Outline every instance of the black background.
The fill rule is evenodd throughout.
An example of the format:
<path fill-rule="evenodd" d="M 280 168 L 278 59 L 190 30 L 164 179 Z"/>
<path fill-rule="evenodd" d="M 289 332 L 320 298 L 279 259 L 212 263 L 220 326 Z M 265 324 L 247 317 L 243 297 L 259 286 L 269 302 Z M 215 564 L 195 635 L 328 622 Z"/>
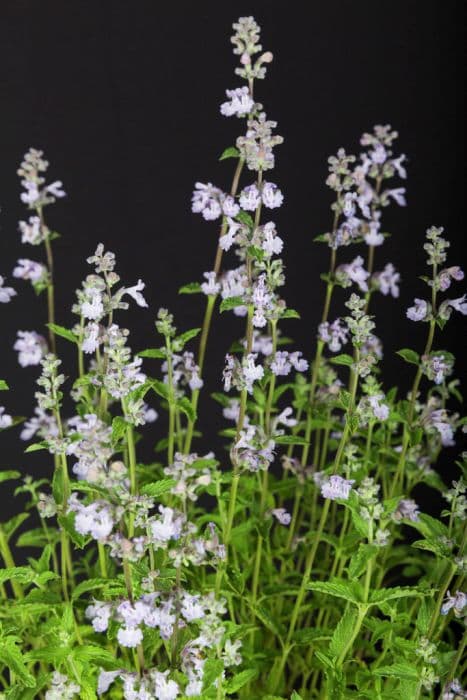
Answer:
<path fill-rule="evenodd" d="M 323 301 L 323 286 L 318 277 L 328 266 L 328 248 L 311 243 L 314 236 L 330 229 L 332 193 L 324 186 L 328 156 L 342 146 L 358 155 L 360 134 L 378 123 L 389 123 L 400 132 L 399 150 L 408 155 L 407 207 L 386 209 L 384 229 L 394 234 L 376 255 L 376 269 L 391 260 L 402 274 L 401 300 L 379 296 L 374 304 L 378 334 L 384 339 L 386 388 L 396 383 L 405 392 L 413 371 L 392 353 L 402 347 L 423 348 L 426 326 L 405 319 L 405 308 L 426 289 L 416 276 L 424 273 L 423 236 L 428 225 L 443 225 L 452 243 L 450 264 L 462 264 L 461 247 L 464 234 L 462 57 L 463 43 L 462 2 L 330 0 L 314 2 L 214 2 L 100 1 L 4 0 L 0 7 L 0 207 L 0 273 L 9 277 L 17 257 L 37 258 L 40 249 L 21 245 L 16 223 L 28 214 L 19 199 L 20 184 L 15 172 L 28 147 L 42 148 L 51 164 L 47 181 L 61 179 L 69 196 L 46 210 L 49 226 L 63 235 L 54 245 L 57 265 L 58 322 L 70 326 L 74 290 L 89 270 L 85 260 L 100 240 L 117 254 L 119 274 L 128 286 L 143 278 L 151 310 L 135 309 L 119 318 L 132 332 L 131 346 L 136 350 L 155 345 L 153 320 L 160 305 L 172 309 L 181 330 L 200 325 L 205 301 L 200 297 L 177 297 L 177 289 L 212 269 L 218 226 L 189 211 L 194 181 L 210 181 L 228 190 L 234 161 L 217 162 L 221 152 L 234 142 L 244 122 L 222 117 L 218 111 L 226 89 L 240 84 L 233 71 L 237 63 L 230 46 L 231 25 L 239 16 L 253 14 L 262 27 L 262 47 L 274 53 L 274 61 L 255 92 L 270 117 L 277 120 L 286 142 L 277 149 L 277 169 L 271 177 L 285 193 L 285 204 L 274 216 L 284 241 L 288 279 L 285 294 L 288 304 L 301 312 L 302 322 L 288 321 L 283 329 L 310 358 Z M 45 320 L 45 298 L 36 299 L 30 285 L 13 280 L 19 295 L 8 305 L 1 305 L 1 373 L 14 389 L 0 397 L 10 413 L 31 415 L 36 368 L 19 369 L 12 347 L 17 329 L 40 329 Z M 219 389 L 223 356 L 231 341 L 243 333 L 243 321 L 228 314 L 215 319 L 206 373 L 209 390 Z M 23 456 L 14 430 L 3 434 L 0 467 L 42 471 L 43 453 Z M 457 349 L 461 365 L 465 348 L 462 318 L 456 314 L 438 347 Z M 206 421 L 209 398 L 201 404 L 207 436 L 212 439 L 221 423 L 217 407 Z M 148 431 L 151 445 L 165 432 L 163 420 Z M 339 250 L 341 262 L 354 258 L 357 248 Z M 74 372 L 74 357 L 67 350 L 65 372 Z M 343 292 L 332 312 L 332 317 L 342 314 Z M 450 456 L 442 461 L 442 472 L 448 471 Z"/>

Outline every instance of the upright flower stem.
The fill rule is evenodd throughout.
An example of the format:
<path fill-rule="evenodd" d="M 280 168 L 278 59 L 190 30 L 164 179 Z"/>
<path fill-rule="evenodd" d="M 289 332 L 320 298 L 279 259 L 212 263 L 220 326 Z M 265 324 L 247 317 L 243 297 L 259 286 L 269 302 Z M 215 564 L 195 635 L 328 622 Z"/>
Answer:
<path fill-rule="evenodd" d="M 310 580 L 312 569 L 328 516 L 331 500 L 325 499 L 317 531 L 305 563 L 305 568 L 300 587 L 292 613 L 286 638 L 283 648 L 283 652 L 278 664 L 272 673 L 272 677 L 271 691 L 274 690 L 282 674 L 290 652 L 292 639 L 296 626 L 303 601 L 305 597 Z M 358 374 L 354 371 L 351 377 L 350 396 L 349 405 L 344 428 L 335 458 L 332 474 L 336 474 L 340 466 L 350 432 L 350 424 L 349 420 L 354 408 L 358 383 Z M 357 363 L 359 360 L 359 351 L 357 347 Z"/>
<path fill-rule="evenodd" d="M 47 289 L 48 324 L 52 324 L 55 323 L 55 310 L 54 287 L 54 266 L 53 253 L 49 235 L 45 223 L 42 207 L 38 207 L 36 210 L 40 220 L 40 224 L 43 237 L 46 254 L 48 272 Z M 56 342 L 55 335 L 49 326 L 48 332 L 49 338 L 50 349 L 53 354 L 56 354 Z"/>
<path fill-rule="evenodd" d="M 213 295 L 208 295 L 206 303 L 206 307 L 201 332 L 197 363 L 199 367 L 199 376 L 202 377 L 206 351 L 216 297 Z M 237 163 L 230 191 L 232 198 L 236 195 L 242 170 L 243 170 L 244 162 L 243 158 L 239 158 Z M 190 452 L 196 422 L 196 418 L 188 421 L 184 450 L 185 455 Z M 218 243 L 215 256 L 214 269 L 217 278 L 220 272 L 223 255 L 223 250 Z M 191 400 L 193 409 L 196 414 L 199 399 L 200 389 L 194 389 Z M 227 220 L 224 216 L 219 235 L 219 239 L 227 232 Z"/>

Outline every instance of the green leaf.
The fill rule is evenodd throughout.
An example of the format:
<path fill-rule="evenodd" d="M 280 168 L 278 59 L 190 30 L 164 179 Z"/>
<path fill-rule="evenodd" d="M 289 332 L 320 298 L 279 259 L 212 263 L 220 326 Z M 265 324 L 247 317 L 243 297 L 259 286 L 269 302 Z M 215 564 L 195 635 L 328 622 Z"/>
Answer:
<path fill-rule="evenodd" d="M 299 319 L 301 318 L 299 313 L 295 310 L 290 308 L 291 309 L 286 309 L 281 315 L 281 319 Z"/>
<path fill-rule="evenodd" d="M 15 676 L 19 681 L 23 685 L 31 688 L 35 686 L 36 682 L 33 676 L 26 667 L 22 653 L 16 643 L 16 639 L 13 637 L 6 637 L 0 640 L 0 659 Z"/>
<path fill-rule="evenodd" d="M 166 478 L 155 482 L 144 485 L 141 489 L 141 494 L 149 496 L 153 498 L 158 498 L 162 495 L 170 491 L 176 483 L 176 480 L 170 478 Z"/>
<path fill-rule="evenodd" d="M 418 672 L 415 667 L 405 663 L 396 663 L 391 665 L 380 667 L 372 670 L 372 673 L 377 676 L 388 677 L 394 677 L 406 680 L 418 680 Z"/>
<path fill-rule="evenodd" d="M 112 421 L 112 427 L 111 440 L 114 445 L 120 441 L 126 434 L 127 430 L 127 423 L 122 416 L 115 416 Z"/>
<path fill-rule="evenodd" d="M 54 334 L 54 335 L 62 337 L 67 340 L 73 343 L 77 344 L 79 341 L 78 337 L 70 330 L 66 328 L 56 324 L 52 323 L 47 323 L 46 325 Z"/>
<path fill-rule="evenodd" d="M 281 629 L 265 606 L 257 605 L 253 610 L 257 618 L 275 635 L 279 638 L 281 638 L 282 633 Z"/>
<path fill-rule="evenodd" d="M 294 690 L 292 693 L 290 700 L 303 700 L 301 695 L 296 691 Z"/>
<path fill-rule="evenodd" d="M 277 444 L 286 445 L 305 445 L 309 444 L 306 438 L 298 436 L 290 435 L 278 435 L 273 438 Z"/>
<path fill-rule="evenodd" d="M 395 587 L 371 591 L 369 599 L 369 603 L 378 605 L 382 603 L 386 603 L 387 601 L 402 598 L 418 596 L 423 596 L 424 594 L 417 588 L 406 586 L 408 587 Z"/>
<path fill-rule="evenodd" d="M 343 365 L 351 367 L 354 363 L 354 358 L 347 354 L 343 353 L 329 359 L 330 363 L 338 365 Z"/>
<path fill-rule="evenodd" d="M 169 394 L 168 385 L 164 382 L 160 380 L 156 379 L 152 380 L 152 389 L 160 396 L 167 400 L 168 400 Z"/>
<path fill-rule="evenodd" d="M 21 477 L 21 473 L 17 471 L 13 470 L 5 470 L 7 471 L 0 472 L 0 483 L 3 483 L 4 481 L 17 479 Z"/>
<path fill-rule="evenodd" d="M 251 215 L 246 212 L 242 210 L 236 215 L 238 216 L 234 217 L 241 223 L 246 225 L 247 226 L 251 229 L 255 228 L 254 227 L 254 221 Z"/>
<path fill-rule="evenodd" d="M 194 328 L 189 330 L 188 330 L 176 337 L 172 342 L 177 345 L 177 349 L 182 349 L 188 341 L 194 338 L 201 332 L 201 328 Z"/>
<path fill-rule="evenodd" d="M 418 365 L 420 362 L 420 357 L 418 353 L 413 350 L 408 348 L 404 348 L 396 352 L 396 354 L 403 358 L 407 363 Z"/>
<path fill-rule="evenodd" d="M 241 297 L 234 296 L 222 300 L 220 307 L 220 311 L 221 313 L 227 310 L 230 310 L 239 306 L 245 306 L 245 300 Z"/>
<path fill-rule="evenodd" d="M 73 599 L 78 599 L 83 593 L 105 587 L 109 583 L 109 579 L 101 578 L 94 578 L 85 580 L 76 585 L 73 591 L 72 596 Z"/>
<path fill-rule="evenodd" d="M 23 522 L 29 518 L 29 513 L 19 513 L 6 522 L 2 524 L 3 529 L 5 537 L 8 542 L 12 536 L 20 526 Z"/>
<path fill-rule="evenodd" d="M 309 583 L 307 588 L 314 591 L 343 599 L 356 605 L 358 605 L 363 602 L 363 591 L 361 585 L 355 581 L 346 581 L 342 579 L 338 579 L 328 582 L 322 582 L 318 581 Z"/>
<path fill-rule="evenodd" d="M 201 286 L 199 282 L 192 282 L 194 283 L 189 283 L 179 288 L 178 293 L 181 294 L 191 294 L 202 293 L 202 291 Z"/>
<path fill-rule="evenodd" d="M 223 683 L 222 689 L 224 690 L 227 695 L 231 694 L 237 691 L 249 682 L 256 678 L 258 674 L 258 670 L 253 668 L 249 668 L 242 671 L 231 678 L 227 681 Z"/>
<path fill-rule="evenodd" d="M 186 396 L 176 401 L 176 406 L 188 417 L 191 422 L 196 422 L 196 412 L 193 406 L 191 401 Z"/>
<path fill-rule="evenodd" d="M 219 161 L 220 161 L 231 158 L 238 158 L 240 157 L 240 153 L 236 147 L 231 146 L 227 148 L 223 151 L 223 152 L 219 159 Z"/>
<path fill-rule="evenodd" d="M 348 569 L 349 576 L 353 579 L 358 579 L 365 571 L 368 563 L 378 551 L 377 547 L 373 545 L 360 543 L 357 552 L 352 557 Z"/>
<path fill-rule="evenodd" d="M 1 379 L 0 380 L 0 391 L 2 391 L 9 390 L 9 386 L 5 380 Z"/>
<path fill-rule="evenodd" d="M 90 662 L 97 665 L 102 666 L 107 670 L 115 670 L 121 667 L 121 662 L 115 658 L 113 654 L 108 650 L 96 645 L 85 645 L 83 646 L 77 646 L 73 651 L 73 657 L 78 660 L 85 663 Z"/>
<path fill-rule="evenodd" d="M 146 349 L 139 352 L 138 356 L 145 358 L 160 359 L 166 359 L 166 348 L 149 348 L 151 349 Z"/>
<path fill-rule="evenodd" d="M 0 585 L 7 581 L 14 580 L 20 583 L 24 584 L 32 582 L 34 579 L 36 574 L 30 566 L 16 566 L 12 567 L 0 569 Z"/>
<path fill-rule="evenodd" d="M 24 451 L 26 453 L 37 451 L 45 449 L 48 449 L 48 444 L 46 441 L 42 441 L 38 443 L 34 443 L 28 446 Z"/>
<path fill-rule="evenodd" d="M 58 521 L 60 525 L 67 533 L 70 537 L 73 542 L 79 549 L 83 549 L 89 540 L 90 539 L 86 537 L 77 532 L 74 527 L 74 522 L 75 514 L 72 512 L 66 515 L 62 515 L 58 516 Z"/>
<path fill-rule="evenodd" d="M 208 690 L 220 676 L 224 668 L 222 660 L 218 659 L 207 659 L 204 665 L 203 670 L 203 690 Z"/>
<path fill-rule="evenodd" d="M 357 608 L 349 606 L 340 620 L 335 629 L 330 642 L 329 648 L 329 652 L 332 656 L 339 657 L 342 652 L 346 649 L 353 635 L 357 621 L 358 615 Z"/>

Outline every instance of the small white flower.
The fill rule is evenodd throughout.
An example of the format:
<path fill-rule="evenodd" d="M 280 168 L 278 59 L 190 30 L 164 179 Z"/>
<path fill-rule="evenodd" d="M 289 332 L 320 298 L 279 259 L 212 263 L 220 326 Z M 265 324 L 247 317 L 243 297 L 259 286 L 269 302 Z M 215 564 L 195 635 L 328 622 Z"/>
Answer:
<path fill-rule="evenodd" d="M 406 206 L 405 192 L 405 188 L 398 188 L 394 189 L 388 190 L 384 193 L 387 197 L 392 197 L 396 203 L 400 206 Z"/>
<path fill-rule="evenodd" d="M 13 420 L 11 416 L 4 412 L 6 411 L 5 407 L 1 406 L 0 407 L 0 429 L 4 429 L 10 427 L 12 424 Z"/>
<path fill-rule="evenodd" d="M 89 323 L 84 327 L 83 332 L 82 349 L 85 354 L 94 353 L 99 345 L 99 325 L 93 322 Z"/>
<path fill-rule="evenodd" d="M 278 521 L 281 524 L 286 526 L 290 524 L 291 520 L 291 515 L 283 508 L 276 508 L 271 511 L 273 515 Z"/>
<path fill-rule="evenodd" d="M 219 244 L 222 250 L 228 251 L 235 242 L 237 232 L 241 228 L 241 224 L 235 221 L 229 216 L 227 218 L 228 228 L 227 232 L 219 238 Z"/>
<path fill-rule="evenodd" d="M 243 117 L 250 113 L 254 105 L 254 102 L 250 95 L 248 87 L 242 87 L 231 90 L 226 90 L 226 94 L 229 100 L 221 104 L 220 110 L 221 114 L 228 117 L 233 116 Z"/>
<path fill-rule="evenodd" d="M 239 213 L 240 209 L 239 205 L 235 202 L 234 198 L 230 195 L 226 195 L 222 201 L 222 206 L 223 214 L 228 217 L 235 217 Z"/>
<path fill-rule="evenodd" d="M 204 272 L 203 275 L 207 281 L 201 284 L 201 288 L 204 294 L 208 295 L 212 295 L 214 296 L 218 294 L 220 290 L 221 286 L 216 280 L 217 277 L 216 272 L 213 271 L 209 272 Z"/>
<path fill-rule="evenodd" d="M 384 396 L 383 394 L 378 394 L 376 395 L 368 396 L 368 402 L 372 410 L 374 417 L 380 421 L 384 421 L 388 419 L 389 413 L 389 406 L 383 402 Z"/>
<path fill-rule="evenodd" d="M 395 298 L 399 298 L 399 289 L 398 285 L 400 281 L 400 275 L 392 264 L 388 262 L 382 272 L 376 273 L 374 274 L 373 278 L 378 286 L 380 292 L 384 295 L 390 294 Z"/>
<path fill-rule="evenodd" d="M 263 239 L 261 247 L 269 257 L 274 254 L 279 255 L 283 248 L 283 241 L 276 233 L 275 226 L 273 222 L 267 222 L 263 227 Z"/>
<path fill-rule="evenodd" d="M 149 306 L 141 293 L 145 287 L 145 282 L 144 284 L 140 278 L 135 286 L 128 288 L 124 288 L 123 294 L 127 294 L 131 296 L 136 302 L 138 306 L 146 308 Z"/>
<path fill-rule="evenodd" d="M 466 297 L 465 293 L 462 297 L 452 300 L 448 300 L 448 304 L 453 308 L 464 315 L 467 315 L 467 304 Z"/>
<path fill-rule="evenodd" d="M 241 208 L 245 211 L 255 211 L 259 205 L 261 198 L 257 186 L 254 184 L 244 188 L 240 195 L 240 204 Z"/>
<path fill-rule="evenodd" d="M 348 499 L 354 480 L 348 480 L 338 475 L 333 475 L 321 482 L 321 495 L 325 498 L 333 500 L 339 499 L 346 500 Z"/>
<path fill-rule="evenodd" d="M 40 218 L 37 216 L 30 216 L 27 222 L 23 221 L 19 221 L 18 226 L 22 236 L 22 243 L 28 243 L 34 245 L 40 244 L 44 239 L 44 235 L 41 224 Z"/>
<path fill-rule="evenodd" d="M 18 294 L 13 288 L 9 287 L 3 287 L 5 281 L 4 277 L 0 275 L 0 303 L 8 303 L 14 295 Z"/>
<path fill-rule="evenodd" d="M 415 298 L 414 301 L 414 306 L 408 308 L 406 314 L 409 319 L 413 321 L 420 321 L 425 319 L 427 314 L 428 308 L 427 302 L 421 299 Z"/>
<path fill-rule="evenodd" d="M 46 352 L 47 346 L 45 339 L 40 335 L 34 331 L 17 331 L 17 339 L 13 347 L 14 349 L 18 351 L 18 362 L 23 367 L 34 365 L 38 365 Z"/>
<path fill-rule="evenodd" d="M 131 648 L 135 648 L 142 642 L 143 638 L 143 634 L 140 628 L 136 627 L 121 627 L 117 633 L 117 639 L 120 645 L 124 647 Z"/>
<path fill-rule="evenodd" d="M 282 193 L 278 187 L 274 183 L 268 182 L 264 182 L 262 189 L 261 195 L 264 206 L 271 209 L 277 208 L 281 206 L 283 202 L 283 197 Z"/>
<path fill-rule="evenodd" d="M 30 280 L 32 282 L 37 282 L 45 277 L 47 272 L 46 268 L 43 264 L 27 259 L 19 259 L 12 273 L 14 277 L 26 280 Z"/>

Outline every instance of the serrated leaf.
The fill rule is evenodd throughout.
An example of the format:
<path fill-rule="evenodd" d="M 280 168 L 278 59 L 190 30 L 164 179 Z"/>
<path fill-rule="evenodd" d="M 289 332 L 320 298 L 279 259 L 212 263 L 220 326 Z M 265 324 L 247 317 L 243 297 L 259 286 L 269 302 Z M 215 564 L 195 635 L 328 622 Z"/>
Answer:
<path fill-rule="evenodd" d="M 387 601 L 401 598 L 418 596 L 422 596 L 423 594 L 419 589 L 407 586 L 408 587 L 396 587 L 383 589 L 375 591 L 371 591 L 369 598 L 369 603 L 378 605 L 382 603 L 386 603 Z"/>
<path fill-rule="evenodd" d="M 23 655 L 16 643 L 16 639 L 12 637 L 7 637 L 0 640 L 0 659 L 15 676 L 22 685 L 31 688 L 35 686 L 36 682 L 33 676 L 26 667 Z"/>
<path fill-rule="evenodd" d="M 220 676 L 224 668 L 222 660 L 218 659 L 208 659 L 205 663 L 203 669 L 203 690 L 208 690 Z"/>
<path fill-rule="evenodd" d="M 25 584 L 29 583 L 33 581 L 36 575 L 33 569 L 29 566 L 17 566 L 13 567 L 5 568 L 0 569 L 0 584 L 4 583 L 11 580 L 17 581 L 20 583 Z"/>
<path fill-rule="evenodd" d="M 191 294 L 202 293 L 202 291 L 201 286 L 199 282 L 192 282 L 194 283 L 189 283 L 179 288 L 178 293 L 181 294 Z"/>
<path fill-rule="evenodd" d="M 227 695 L 231 694 L 237 691 L 249 682 L 256 678 L 258 674 L 258 670 L 251 668 L 242 671 L 231 678 L 228 681 L 224 682 L 222 688 Z"/>
<path fill-rule="evenodd" d="M 234 296 L 222 300 L 220 307 L 220 311 L 221 313 L 225 311 L 230 310 L 239 306 L 245 306 L 245 301 L 242 297 Z"/>
<path fill-rule="evenodd" d="M 380 667 L 371 671 L 374 675 L 386 677 L 394 677 L 406 680 L 418 680 L 418 672 L 416 668 L 405 663 L 395 663 L 395 664 Z"/>
<path fill-rule="evenodd" d="M 105 587 L 109 583 L 109 579 L 101 578 L 94 578 L 92 579 L 85 580 L 76 585 L 73 591 L 72 596 L 73 599 L 77 599 L 84 593 L 101 588 Z"/>
<path fill-rule="evenodd" d="M 358 605 L 363 602 L 363 591 L 361 585 L 355 581 L 351 582 L 341 579 L 324 583 L 319 581 L 309 583 L 306 589 L 336 597 L 341 598 L 356 605 Z"/>
<path fill-rule="evenodd" d="M 170 478 L 166 478 L 155 482 L 144 485 L 141 489 L 141 494 L 149 496 L 153 498 L 158 498 L 162 495 L 170 491 L 176 483 L 176 480 Z"/>
<path fill-rule="evenodd" d="M 197 415 L 191 401 L 187 397 L 183 397 L 176 401 L 176 406 L 188 417 L 191 422 L 195 422 Z"/>
<path fill-rule="evenodd" d="M 343 365 L 351 367 L 354 363 L 354 358 L 346 353 L 342 353 L 334 357 L 329 358 L 329 362 L 333 364 L 339 365 Z"/>
<path fill-rule="evenodd" d="M 166 352 L 165 348 L 149 348 L 138 352 L 138 357 L 157 359 L 166 359 Z"/>
<path fill-rule="evenodd" d="M 356 607 L 348 606 L 336 627 L 332 636 L 329 647 L 329 652 L 332 656 L 339 657 L 342 652 L 346 649 L 348 644 L 351 639 L 354 632 L 358 616 L 358 611 Z"/>
<path fill-rule="evenodd" d="M 404 348 L 396 352 L 396 354 L 403 358 L 407 363 L 418 365 L 420 362 L 420 357 L 417 352 L 413 350 L 408 348 Z"/>
<path fill-rule="evenodd" d="M 257 605 L 256 607 L 253 607 L 254 612 L 258 619 L 274 634 L 281 639 L 282 631 L 270 613 L 265 606 L 261 605 Z"/>
<path fill-rule="evenodd" d="M 245 224 L 247 226 L 251 229 L 254 227 L 254 221 L 251 215 L 246 212 L 242 210 L 240 210 L 238 214 L 237 214 L 235 218 L 241 223 Z"/>
<path fill-rule="evenodd" d="M 366 569 L 368 563 L 378 551 L 377 547 L 373 545 L 360 543 L 357 551 L 351 558 L 348 569 L 349 576 L 353 579 L 358 579 Z"/>
<path fill-rule="evenodd" d="M 232 146 L 230 146 L 224 150 L 219 159 L 219 161 L 220 161 L 231 158 L 238 158 L 240 157 L 240 153 L 236 147 Z"/>
<path fill-rule="evenodd" d="M 47 323 L 46 325 L 54 334 L 54 335 L 62 337 L 70 342 L 77 344 L 79 339 L 72 331 L 54 323 Z"/>
<path fill-rule="evenodd" d="M 121 440 L 126 434 L 127 430 L 127 423 L 122 416 L 115 416 L 112 421 L 112 428 L 111 439 L 113 444 L 115 444 Z"/>
<path fill-rule="evenodd" d="M 77 646 L 73 651 L 73 657 L 83 663 L 90 662 L 97 665 L 102 666 L 107 670 L 113 670 L 121 668 L 121 662 L 115 658 L 113 654 L 108 650 L 96 645 L 85 645 L 81 646 Z"/>

